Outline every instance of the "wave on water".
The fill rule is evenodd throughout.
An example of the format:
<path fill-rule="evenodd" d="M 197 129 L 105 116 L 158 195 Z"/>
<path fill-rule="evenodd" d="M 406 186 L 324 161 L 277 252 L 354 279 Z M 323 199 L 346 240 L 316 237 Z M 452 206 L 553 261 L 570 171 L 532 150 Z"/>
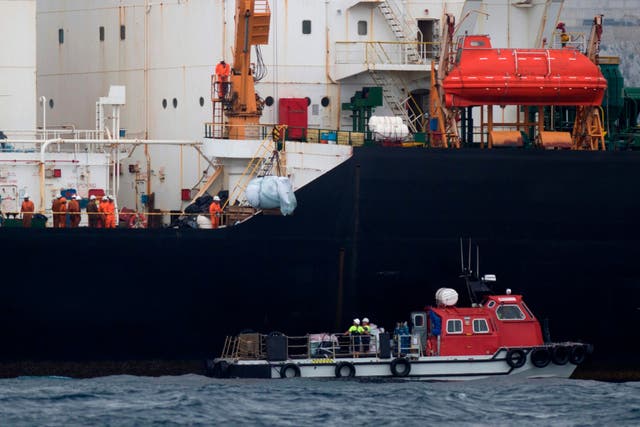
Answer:
<path fill-rule="evenodd" d="M 25 425 L 65 426 L 76 425 L 147 425 L 151 424 L 202 425 L 222 424 L 241 425 L 314 425 L 377 424 L 405 426 L 433 423 L 448 425 L 634 425 L 640 424 L 640 383 L 606 383 L 591 381 L 542 379 L 525 381 L 507 378 L 460 382 L 399 381 L 346 379 L 342 380 L 293 379 L 289 380 L 222 380 L 193 375 L 174 377 L 146 377 L 118 376 L 77 380 L 61 377 L 27 377 L 0 380 L 0 425 L 20 426 Z"/>

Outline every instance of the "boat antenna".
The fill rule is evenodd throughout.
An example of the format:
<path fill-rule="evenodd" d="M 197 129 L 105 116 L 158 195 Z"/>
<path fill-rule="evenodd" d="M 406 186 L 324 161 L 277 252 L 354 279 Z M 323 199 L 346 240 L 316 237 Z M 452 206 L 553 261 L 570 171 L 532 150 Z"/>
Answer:
<path fill-rule="evenodd" d="M 468 241 L 468 274 L 471 274 L 471 248 L 472 250 L 471 238 L 469 238 Z"/>
<path fill-rule="evenodd" d="M 476 269 L 477 277 L 480 278 L 480 274 L 479 261 L 480 260 L 479 253 L 479 246 L 480 245 L 476 244 Z"/>
<path fill-rule="evenodd" d="M 464 262 L 463 245 L 463 241 L 461 236 L 460 241 L 460 255 L 461 267 L 461 271 L 464 275 Z"/>

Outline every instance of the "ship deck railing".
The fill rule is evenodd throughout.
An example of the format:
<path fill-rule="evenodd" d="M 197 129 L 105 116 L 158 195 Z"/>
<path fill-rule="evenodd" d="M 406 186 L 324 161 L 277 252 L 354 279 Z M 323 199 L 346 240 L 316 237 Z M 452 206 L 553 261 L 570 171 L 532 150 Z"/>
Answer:
<path fill-rule="evenodd" d="M 278 333 L 274 335 L 283 337 L 285 343 L 287 360 L 316 359 L 331 359 L 377 357 L 380 355 L 380 335 L 376 333 L 368 335 L 354 335 L 339 333 L 308 334 L 301 336 L 288 336 Z M 235 360 L 265 360 L 269 358 L 268 349 L 268 340 L 275 334 L 244 333 L 236 336 L 230 336 L 226 337 L 221 356 L 222 359 Z M 396 335 L 393 339 L 393 344 L 391 348 L 391 353 L 396 356 L 419 357 L 423 355 L 421 346 L 415 335 Z"/>
<path fill-rule="evenodd" d="M 286 351 L 288 359 L 340 358 L 364 357 L 368 356 L 372 357 L 376 356 L 378 347 L 375 335 L 367 336 L 370 340 L 370 351 L 366 351 L 362 344 L 362 336 L 354 336 L 343 334 L 311 334 L 302 336 L 284 336 L 286 340 Z M 226 338 L 221 357 L 225 359 L 246 360 L 258 360 L 267 358 L 267 341 L 270 335 L 254 333 L 248 333 Z"/>

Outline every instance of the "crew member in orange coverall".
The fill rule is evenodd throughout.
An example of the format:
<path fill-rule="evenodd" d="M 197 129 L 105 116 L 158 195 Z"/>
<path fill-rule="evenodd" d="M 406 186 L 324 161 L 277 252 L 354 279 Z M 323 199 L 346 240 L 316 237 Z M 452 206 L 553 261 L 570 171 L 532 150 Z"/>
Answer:
<path fill-rule="evenodd" d="M 67 207 L 67 211 L 69 215 L 70 223 L 70 228 L 77 228 L 80 221 L 80 213 L 79 196 L 73 195 L 71 200 L 69 202 Z"/>
<path fill-rule="evenodd" d="M 220 99 L 224 98 L 227 92 L 230 72 L 230 65 L 223 60 L 217 64 L 215 71 L 216 79 L 218 82 L 218 96 Z"/>
<path fill-rule="evenodd" d="M 66 223 L 67 201 L 65 197 L 61 197 L 59 200 L 58 213 L 59 213 L 58 220 L 58 228 L 65 228 Z"/>
<path fill-rule="evenodd" d="M 115 205 L 113 200 L 113 196 L 108 196 L 107 201 L 104 205 L 105 228 L 116 228 Z"/>
<path fill-rule="evenodd" d="M 106 223 L 106 217 L 105 210 L 106 206 L 108 203 L 108 198 L 105 194 L 101 199 L 98 208 L 99 213 L 98 217 L 99 219 L 98 228 L 106 228 L 105 221 Z"/>
<path fill-rule="evenodd" d="M 219 220 L 222 213 L 222 209 L 220 206 L 220 198 L 217 196 L 215 196 L 212 203 L 211 204 L 209 209 L 212 227 L 214 229 L 218 228 L 219 224 Z"/>
<path fill-rule="evenodd" d="M 52 203 L 52 207 L 51 207 L 53 219 L 53 227 L 58 229 L 59 225 L 59 221 L 60 213 L 59 215 L 60 205 L 60 199 L 63 197 L 59 194 L 53 199 Z"/>
<path fill-rule="evenodd" d="M 33 212 L 35 211 L 35 207 L 33 202 L 29 200 L 29 194 L 24 194 L 24 200 L 21 206 L 22 217 L 23 223 L 23 227 L 31 227 L 32 218 L 33 216 Z"/>

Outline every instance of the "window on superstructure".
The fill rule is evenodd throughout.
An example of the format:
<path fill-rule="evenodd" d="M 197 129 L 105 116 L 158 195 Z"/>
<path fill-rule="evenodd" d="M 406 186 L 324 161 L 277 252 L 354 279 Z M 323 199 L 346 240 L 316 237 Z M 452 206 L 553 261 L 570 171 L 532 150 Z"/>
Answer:
<path fill-rule="evenodd" d="M 305 34 L 311 34 L 311 21 L 309 20 L 303 20 L 302 23 L 302 33 Z"/>
<path fill-rule="evenodd" d="M 202 108 L 204 105 L 204 101 L 205 103 L 204 97 L 200 97 L 199 100 L 199 104 Z"/>
<path fill-rule="evenodd" d="M 450 334 L 461 334 L 462 332 L 462 320 L 458 319 L 449 319 L 447 322 L 447 333 Z"/>
<path fill-rule="evenodd" d="M 519 306 L 514 304 L 501 304 L 496 310 L 496 315 L 499 320 L 524 320 L 525 316 Z"/>
<path fill-rule="evenodd" d="M 177 109 L 178 102 L 179 101 L 175 98 L 173 98 L 172 103 L 172 104 L 175 110 L 176 107 Z"/>
<path fill-rule="evenodd" d="M 357 26 L 358 35 L 365 36 L 363 35 L 367 35 L 367 21 L 358 21 Z"/>
<path fill-rule="evenodd" d="M 104 26 L 100 26 L 99 29 L 99 39 L 100 41 L 104 41 L 105 37 L 105 30 Z"/>
<path fill-rule="evenodd" d="M 60 28 L 58 31 L 58 38 L 59 44 L 63 44 L 64 42 L 64 29 Z"/>
<path fill-rule="evenodd" d="M 121 40 L 125 40 L 126 36 L 126 27 L 125 25 L 121 25 L 120 28 L 120 38 Z"/>
<path fill-rule="evenodd" d="M 473 332 L 476 333 L 488 333 L 489 331 L 488 325 L 486 319 L 474 319 L 473 322 Z"/>

